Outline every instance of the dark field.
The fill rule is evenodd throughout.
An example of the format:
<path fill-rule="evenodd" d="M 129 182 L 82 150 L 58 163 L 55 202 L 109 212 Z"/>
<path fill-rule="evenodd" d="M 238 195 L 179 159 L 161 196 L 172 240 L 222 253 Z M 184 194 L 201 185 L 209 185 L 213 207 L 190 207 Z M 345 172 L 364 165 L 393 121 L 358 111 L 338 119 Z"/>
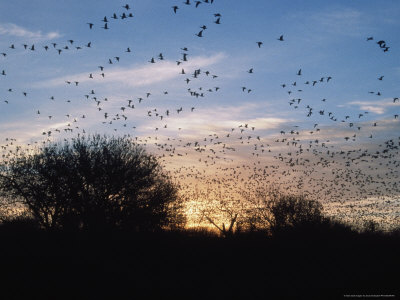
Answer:
<path fill-rule="evenodd" d="M 271 299 L 288 298 L 293 299 L 317 297 L 321 299 L 343 299 L 345 295 L 394 295 L 399 296 L 400 236 L 398 232 L 386 234 L 380 232 L 370 233 L 353 231 L 343 225 L 332 226 L 318 231 L 290 230 L 268 238 L 262 233 L 244 233 L 224 239 L 206 231 L 165 232 L 146 234 L 138 234 L 123 232 L 84 233 L 44 232 L 24 226 L 2 226 L 0 230 L 2 263 L 2 293 L 8 296 L 2 299 L 29 299 L 39 296 L 43 299 L 85 299 L 102 297 L 108 299 L 135 299 L 137 295 L 144 295 L 138 299 L 148 299 L 152 296 L 164 298 L 168 295 L 183 297 L 187 299 L 202 298 L 215 298 L 226 299 L 234 296 L 243 299 Z"/>

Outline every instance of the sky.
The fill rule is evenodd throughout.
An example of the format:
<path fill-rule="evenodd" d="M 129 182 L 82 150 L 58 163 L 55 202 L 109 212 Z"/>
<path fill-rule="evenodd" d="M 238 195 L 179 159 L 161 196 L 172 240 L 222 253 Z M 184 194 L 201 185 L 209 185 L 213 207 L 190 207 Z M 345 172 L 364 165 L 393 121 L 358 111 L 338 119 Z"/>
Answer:
<path fill-rule="evenodd" d="M 8 160 L 12 147 L 32 147 L 46 140 L 58 141 L 79 135 L 95 133 L 114 135 L 127 135 L 159 156 L 165 166 L 185 189 L 192 192 L 207 186 L 240 196 L 242 190 L 253 190 L 270 185 L 289 192 L 307 194 L 332 206 L 335 211 L 348 208 L 349 202 L 365 200 L 361 206 L 376 202 L 375 208 L 384 203 L 385 213 L 375 218 L 399 222 L 400 208 L 398 178 L 399 174 L 400 110 L 400 39 L 400 4 L 397 0 L 311 1 L 220 0 L 198 1 L 169 0 L 83 1 L 18 0 L 0 2 L 0 126 L 0 143 L 4 160 Z"/>

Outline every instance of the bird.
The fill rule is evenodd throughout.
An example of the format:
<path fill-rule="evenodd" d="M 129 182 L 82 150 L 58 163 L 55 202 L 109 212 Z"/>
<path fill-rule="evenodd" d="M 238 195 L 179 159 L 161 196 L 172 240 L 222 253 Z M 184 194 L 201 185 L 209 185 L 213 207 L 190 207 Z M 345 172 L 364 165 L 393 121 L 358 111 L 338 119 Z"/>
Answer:
<path fill-rule="evenodd" d="M 261 47 L 263 44 L 263 42 L 259 41 L 260 42 L 256 42 L 259 48 L 261 48 Z"/>
<path fill-rule="evenodd" d="M 301 76 L 302 75 L 301 72 L 303 70 L 299 69 L 297 73 L 298 76 Z"/>
<path fill-rule="evenodd" d="M 386 44 L 384 40 L 381 40 L 376 43 L 382 48 L 384 48 Z"/>
<path fill-rule="evenodd" d="M 284 41 L 283 36 L 282 34 L 277 40 L 282 41 Z"/>
<path fill-rule="evenodd" d="M 86 23 L 89 25 L 89 29 L 92 29 L 94 25 L 93 23 Z"/>
<path fill-rule="evenodd" d="M 176 13 L 179 8 L 178 6 L 174 6 L 172 7 L 175 14 L 176 14 Z"/>
<path fill-rule="evenodd" d="M 195 34 L 195 35 L 199 37 L 203 37 L 203 30 L 199 31 L 199 33 Z"/>

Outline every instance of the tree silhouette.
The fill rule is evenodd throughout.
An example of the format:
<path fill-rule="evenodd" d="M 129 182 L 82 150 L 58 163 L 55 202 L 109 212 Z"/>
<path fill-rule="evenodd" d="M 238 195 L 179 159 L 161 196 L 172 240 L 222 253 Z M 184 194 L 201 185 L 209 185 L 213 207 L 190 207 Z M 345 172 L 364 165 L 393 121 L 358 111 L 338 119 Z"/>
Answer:
<path fill-rule="evenodd" d="M 309 228 L 322 223 L 325 219 L 323 213 L 323 205 L 317 201 L 308 199 L 302 195 L 285 195 L 273 189 L 266 188 L 262 188 L 255 191 L 254 194 L 244 195 L 248 208 L 246 214 L 247 222 L 247 226 L 250 231 L 257 230 L 267 230 L 271 234 L 284 230 L 291 229 L 297 229 L 307 227 Z"/>
<path fill-rule="evenodd" d="M 270 209 L 272 216 L 273 216 L 272 229 L 276 231 L 277 230 L 292 228 L 300 228 L 298 227 L 320 224 L 323 219 L 322 210 L 322 206 L 319 202 L 312 200 L 308 200 L 303 196 L 283 195 L 278 198 L 273 200 Z"/>
<path fill-rule="evenodd" d="M 206 221 L 215 228 L 222 237 L 230 237 L 241 230 L 243 214 L 244 210 L 240 198 L 235 195 L 230 195 L 222 190 L 220 189 L 212 189 L 208 188 L 203 190 L 198 190 L 197 188 L 192 191 L 187 193 L 188 197 L 196 202 L 199 223 Z"/>
<path fill-rule="evenodd" d="M 0 166 L 0 189 L 4 195 L 14 199 L 19 199 L 27 208 L 39 225 L 47 229 L 95 230 L 113 228 L 141 231 L 153 231 L 168 226 L 179 226 L 183 224 L 182 204 L 179 199 L 176 187 L 165 173 L 154 156 L 146 153 L 144 149 L 127 138 L 94 135 L 87 137 L 79 137 L 59 143 L 49 143 L 32 153 L 19 153 L 10 164 Z"/>

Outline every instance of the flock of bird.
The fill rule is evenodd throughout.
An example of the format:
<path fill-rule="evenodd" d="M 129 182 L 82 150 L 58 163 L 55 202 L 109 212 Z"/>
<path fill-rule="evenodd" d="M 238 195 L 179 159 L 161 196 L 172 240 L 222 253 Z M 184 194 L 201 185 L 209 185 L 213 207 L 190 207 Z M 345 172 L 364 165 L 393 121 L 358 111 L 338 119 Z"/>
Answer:
<path fill-rule="evenodd" d="M 95 88 L 88 88 L 80 97 L 91 103 L 88 110 L 77 115 L 66 113 L 61 121 L 44 109 L 35 108 L 34 112 L 41 121 L 47 120 L 49 126 L 38 134 L 43 137 L 23 146 L 13 137 L 8 137 L 1 141 L 2 159 L 4 164 L 11 162 L 28 147 L 40 147 L 50 141 L 85 134 L 90 131 L 84 128 L 83 120 L 90 118 L 97 120 L 109 130 L 110 126 L 115 134 L 120 134 L 148 147 L 150 151 L 157 154 L 161 161 L 180 185 L 183 193 L 191 199 L 193 205 L 209 205 L 208 200 L 221 201 L 211 191 L 220 191 L 225 199 L 245 199 L 266 187 L 296 194 L 303 193 L 309 197 L 323 202 L 333 215 L 347 217 L 357 210 L 356 216 L 361 219 L 371 217 L 375 211 L 374 217 L 390 223 L 399 224 L 399 215 L 391 212 L 399 210 L 400 204 L 398 197 L 400 190 L 399 180 L 400 162 L 399 156 L 400 136 L 374 142 L 375 131 L 381 125 L 376 121 L 363 121 L 368 111 L 353 115 L 326 109 L 327 99 L 322 97 L 317 103 L 302 95 L 306 92 L 332 84 L 336 80 L 332 74 L 322 74 L 313 78 L 305 78 L 307 72 L 301 68 L 293 72 L 293 78 L 280 84 L 284 93 L 288 98 L 288 107 L 309 120 L 316 120 L 310 128 L 285 125 L 274 134 L 266 136 L 253 124 L 238 121 L 238 126 L 215 132 L 212 128 L 207 136 L 187 137 L 181 133 L 192 128 L 173 127 L 182 115 L 193 114 L 188 118 L 196 118 L 196 101 L 209 95 L 218 93 L 223 87 L 218 80 L 221 76 L 209 70 L 195 69 L 186 66 L 190 60 L 190 51 L 186 46 L 177 50 L 176 68 L 186 86 L 185 94 L 194 101 L 188 107 L 187 102 L 167 108 L 151 107 L 152 96 L 169 98 L 169 91 L 151 91 L 119 101 L 98 93 Z M 60 56 L 63 52 L 95 47 L 91 42 L 77 44 L 75 40 L 71 39 L 62 44 L 54 43 L 42 45 L 24 44 L 20 46 L 12 44 L 1 54 L 5 60 L 18 48 L 31 52 L 55 50 Z M 120 12 L 98 18 L 100 23 L 87 22 L 89 32 L 96 29 L 112 30 L 112 21 L 134 18 L 132 4 L 123 5 Z M 88 72 L 87 79 L 107 80 L 108 69 L 124 60 L 124 55 L 133 55 L 132 47 L 127 47 L 118 54 L 98 64 L 98 73 Z M 139 125 L 135 123 L 135 117 L 141 108 L 143 115 L 158 124 L 152 135 L 140 136 L 135 132 Z M 213 0 L 194 1 L 184 0 L 183 5 L 197 9 L 204 5 L 213 5 Z M 83 86 L 78 78 L 64 80 L 65 85 L 80 90 L 87 87 L 87 80 Z M 149 56 L 147 64 L 156 64 L 166 60 L 165 54 L 161 53 Z M 376 200 L 368 203 L 366 209 L 360 212 L 356 209 L 364 206 L 353 204 L 366 198 Z M 222 14 L 217 12 L 212 15 L 214 25 L 222 25 Z M 331 136 L 329 131 L 333 126 L 346 134 L 342 137 Z M 179 5 L 172 5 L 171 17 L 184 12 Z M 202 38 L 211 25 L 201 25 L 200 30 L 195 36 Z M 390 48 L 383 39 L 376 43 L 385 54 Z M 285 43 L 284 35 L 278 33 L 276 39 L 267 43 Z M 242 85 L 237 91 L 248 95 L 253 89 Z M 255 41 L 253 46 L 261 51 L 266 41 Z M 60 98 L 49 94 L 50 105 L 56 105 Z M 1 105 L 14 105 L 3 93 Z M 257 77 L 256 68 L 250 66 L 246 73 Z M 109 103 L 118 103 L 117 111 L 109 110 Z M 25 98 L 29 98 L 30 92 L 16 91 Z M 66 124 L 64 127 L 52 127 L 50 122 Z M 5 78 L 11 70 L 0 70 L 0 74 Z M 73 100 L 66 99 L 66 103 L 80 105 Z M 320 118 L 326 118 L 330 125 L 324 125 Z M 8 87 L 6 93 L 15 93 L 14 88 Z M 381 97 L 382 91 L 368 93 Z M 382 205 L 391 209 L 382 214 Z M 384 75 L 377 75 L 378 82 L 384 80 Z M 393 97 L 393 104 L 399 103 L 399 97 Z M 394 111 L 393 119 L 398 120 L 398 112 Z M 373 41 L 374 37 L 368 37 L 367 41 Z M 203 86 L 195 88 L 197 82 Z"/>

